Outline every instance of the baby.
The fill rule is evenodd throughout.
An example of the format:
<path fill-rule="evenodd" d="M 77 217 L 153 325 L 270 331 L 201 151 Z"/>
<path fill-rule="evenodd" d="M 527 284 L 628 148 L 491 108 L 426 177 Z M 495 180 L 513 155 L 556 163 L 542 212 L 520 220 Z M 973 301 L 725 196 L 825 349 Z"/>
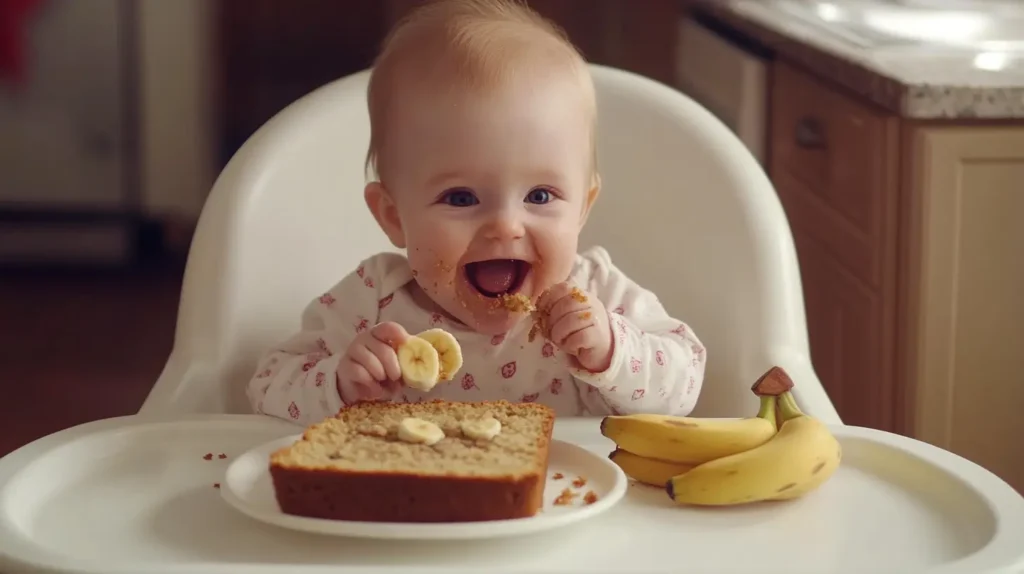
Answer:
<path fill-rule="evenodd" d="M 247 391 L 255 411 L 309 425 L 334 414 L 344 405 L 367 400 L 417 402 L 438 398 L 456 401 L 503 400 L 547 403 L 559 416 L 634 413 L 689 414 L 702 386 L 707 354 L 688 325 L 668 315 L 655 296 L 623 275 L 600 246 L 578 253 L 578 236 L 600 191 L 595 148 L 596 101 L 586 63 L 560 30 L 522 4 L 508 0 L 442 0 L 421 6 L 393 30 L 374 66 L 368 91 L 371 138 L 367 163 L 377 177 L 364 190 L 366 204 L 391 242 L 407 254 L 382 253 L 372 256 L 304 310 L 301 331 L 263 356 Z M 461 344 L 465 362 L 454 380 L 422 393 L 402 384 L 396 348 L 410 334 L 437 327 L 450 331 Z M 528 309 L 502 303 L 527 299 L 546 319 L 542 335 L 536 337 Z"/>

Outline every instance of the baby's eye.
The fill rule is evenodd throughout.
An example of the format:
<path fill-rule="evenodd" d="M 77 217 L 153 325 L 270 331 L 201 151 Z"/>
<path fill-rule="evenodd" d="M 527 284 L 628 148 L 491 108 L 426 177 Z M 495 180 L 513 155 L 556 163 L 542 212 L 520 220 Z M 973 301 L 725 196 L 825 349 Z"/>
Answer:
<path fill-rule="evenodd" d="M 527 202 L 537 204 L 546 204 L 552 199 L 550 190 L 543 188 L 534 188 L 527 194 L 526 199 Z"/>
<path fill-rule="evenodd" d="M 453 189 L 446 192 L 441 198 L 441 202 L 456 207 L 466 207 L 478 204 L 479 202 L 471 190 L 465 189 Z"/>

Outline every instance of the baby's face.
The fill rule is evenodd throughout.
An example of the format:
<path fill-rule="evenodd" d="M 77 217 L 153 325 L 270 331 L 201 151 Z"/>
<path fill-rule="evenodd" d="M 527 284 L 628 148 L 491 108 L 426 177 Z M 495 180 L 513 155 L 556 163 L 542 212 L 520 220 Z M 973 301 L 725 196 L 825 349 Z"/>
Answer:
<path fill-rule="evenodd" d="M 406 96 L 390 118 L 392 128 L 386 148 L 388 172 L 385 184 L 396 204 L 409 257 L 418 285 L 443 309 L 468 326 L 487 334 L 504 334 L 523 316 L 510 313 L 499 304 L 500 295 L 521 293 L 535 300 L 545 289 L 568 278 L 577 252 L 578 237 L 592 198 L 590 119 L 578 96 L 568 82 L 544 85 L 528 84 L 485 96 L 456 94 L 454 89 L 427 90 Z"/>

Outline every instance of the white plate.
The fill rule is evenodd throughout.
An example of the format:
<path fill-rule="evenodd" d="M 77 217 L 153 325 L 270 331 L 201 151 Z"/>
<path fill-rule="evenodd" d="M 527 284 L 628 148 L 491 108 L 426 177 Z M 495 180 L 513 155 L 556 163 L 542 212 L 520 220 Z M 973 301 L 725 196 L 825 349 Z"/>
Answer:
<path fill-rule="evenodd" d="M 270 453 L 297 441 L 302 435 L 295 435 L 264 444 L 243 454 L 229 466 L 221 493 L 225 500 L 244 514 L 261 521 L 290 529 L 321 534 L 366 538 L 420 540 L 458 540 L 492 538 L 536 533 L 565 526 L 593 517 L 610 509 L 622 499 L 627 490 L 628 480 L 619 467 L 607 459 L 578 446 L 557 440 L 551 441 L 549 466 L 542 511 L 533 517 L 520 519 L 458 523 L 407 523 L 344 521 L 292 516 L 281 511 L 275 497 L 268 466 Z M 579 495 L 570 505 L 555 505 L 554 500 L 564 488 L 570 488 Z M 594 492 L 599 499 L 591 504 L 584 504 L 583 497 L 588 490 Z M 585 477 L 586 485 L 581 488 L 572 487 L 571 483 L 577 477 Z"/>
<path fill-rule="evenodd" d="M 713 510 L 674 506 L 661 489 L 631 485 L 623 499 L 604 514 L 571 526 L 518 539 L 403 541 L 347 538 L 289 530 L 252 519 L 225 503 L 213 483 L 223 481 L 229 463 L 257 445 L 300 432 L 297 427 L 265 417 L 209 415 L 159 422 L 137 416 L 88 423 L 43 438 L 0 460 L 0 572 L 31 572 L 29 565 L 55 572 L 104 574 L 476 574 L 480 572 L 585 574 L 658 573 L 862 574 L 869 573 L 987 574 L 1024 572 L 1024 499 L 1004 482 L 977 465 L 935 447 L 892 434 L 854 427 L 831 427 L 845 449 L 839 471 L 821 489 L 798 501 Z M 613 445 L 599 434 L 596 419 L 559 419 L 553 436 L 605 458 Z M 206 452 L 228 454 L 228 459 L 202 460 Z"/>

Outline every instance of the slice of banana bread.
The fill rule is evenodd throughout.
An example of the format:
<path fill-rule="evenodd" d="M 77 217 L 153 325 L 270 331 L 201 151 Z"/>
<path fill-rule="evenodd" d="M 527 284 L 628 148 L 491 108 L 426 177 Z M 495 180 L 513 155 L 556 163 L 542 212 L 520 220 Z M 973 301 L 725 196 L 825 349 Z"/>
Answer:
<path fill-rule="evenodd" d="M 299 441 L 270 455 L 270 471 L 278 504 L 286 514 L 341 520 L 388 522 L 468 522 L 529 517 L 541 510 L 548 462 L 548 454 L 555 414 L 551 408 L 537 404 L 516 404 L 503 401 L 469 403 L 436 401 L 421 403 L 362 403 L 344 408 L 334 417 L 308 427 Z M 417 443 L 409 425 L 430 422 L 444 432 L 444 438 L 422 433 Z M 500 432 L 491 438 L 481 437 L 478 422 L 492 417 L 500 423 Z"/>

